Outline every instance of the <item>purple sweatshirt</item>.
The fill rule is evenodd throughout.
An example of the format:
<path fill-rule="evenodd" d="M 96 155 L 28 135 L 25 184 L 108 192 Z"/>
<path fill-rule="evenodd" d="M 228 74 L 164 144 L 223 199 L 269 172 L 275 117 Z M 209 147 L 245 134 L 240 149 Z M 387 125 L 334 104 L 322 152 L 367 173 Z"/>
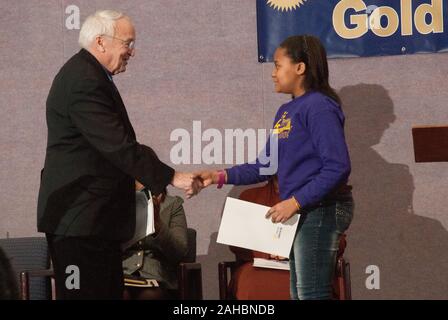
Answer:
<path fill-rule="evenodd" d="M 324 199 L 341 184 L 347 182 L 351 169 L 349 155 L 344 135 L 344 116 L 340 106 L 335 101 L 319 92 L 311 91 L 281 106 L 277 112 L 274 123 L 273 134 L 278 137 L 278 177 L 280 197 L 283 201 L 294 196 L 303 208 L 316 204 Z M 256 163 L 238 165 L 227 169 L 228 184 L 241 185 L 252 184 L 268 180 L 270 175 L 260 175 L 260 168 L 269 166 L 269 164 L 262 164 L 258 158 Z M 268 140 L 264 152 L 270 156 L 270 141 Z"/>

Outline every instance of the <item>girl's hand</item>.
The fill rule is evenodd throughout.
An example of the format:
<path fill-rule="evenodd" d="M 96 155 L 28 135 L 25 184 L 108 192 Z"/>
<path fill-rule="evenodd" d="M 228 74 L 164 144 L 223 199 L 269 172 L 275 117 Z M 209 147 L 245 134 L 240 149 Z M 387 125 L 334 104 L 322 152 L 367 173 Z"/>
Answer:
<path fill-rule="evenodd" d="M 270 255 L 270 259 L 281 261 L 287 260 L 288 258 L 276 255 Z"/>
<path fill-rule="evenodd" d="M 268 218 L 270 217 L 273 223 L 277 223 L 279 222 L 283 223 L 289 219 L 295 214 L 296 214 L 298 210 L 296 202 L 293 198 L 291 198 L 286 200 L 282 201 L 271 208 L 268 212 L 265 217 Z"/>
<path fill-rule="evenodd" d="M 205 188 L 213 184 L 217 184 L 219 181 L 219 171 L 217 170 L 208 170 L 206 171 L 199 171 L 194 173 L 193 176 L 194 178 L 198 179 L 202 182 L 203 186 L 203 188 Z M 227 174 L 225 170 L 224 169 L 224 173 L 225 177 L 224 182 L 227 182 Z"/>

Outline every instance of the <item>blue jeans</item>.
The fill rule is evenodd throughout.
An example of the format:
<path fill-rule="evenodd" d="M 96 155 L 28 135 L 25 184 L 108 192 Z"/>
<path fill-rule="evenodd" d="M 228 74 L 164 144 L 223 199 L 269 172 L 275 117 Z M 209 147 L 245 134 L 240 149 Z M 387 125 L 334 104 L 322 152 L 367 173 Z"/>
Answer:
<path fill-rule="evenodd" d="M 348 229 L 353 217 L 353 201 L 350 193 L 342 199 L 338 201 L 321 205 L 313 208 L 302 210 L 299 223 L 290 256 L 290 287 L 291 299 L 295 300 L 332 299 L 332 285 L 340 237 Z"/>

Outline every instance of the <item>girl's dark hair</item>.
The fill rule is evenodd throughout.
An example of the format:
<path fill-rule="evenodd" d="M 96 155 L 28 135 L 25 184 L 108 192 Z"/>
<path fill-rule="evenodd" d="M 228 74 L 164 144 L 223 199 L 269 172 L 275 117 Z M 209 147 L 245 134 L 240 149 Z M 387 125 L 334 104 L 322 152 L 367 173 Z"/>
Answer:
<path fill-rule="evenodd" d="M 280 48 L 286 49 L 287 54 L 294 63 L 304 62 L 306 66 L 305 79 L 305 89 L 318 91 L 341 104 L 341 100 L 333 88 L 330 87 L 329 82 L 329 75 L 326 51 L 318 38 L 310 35 L 290 36 L 280 44 Z"/>

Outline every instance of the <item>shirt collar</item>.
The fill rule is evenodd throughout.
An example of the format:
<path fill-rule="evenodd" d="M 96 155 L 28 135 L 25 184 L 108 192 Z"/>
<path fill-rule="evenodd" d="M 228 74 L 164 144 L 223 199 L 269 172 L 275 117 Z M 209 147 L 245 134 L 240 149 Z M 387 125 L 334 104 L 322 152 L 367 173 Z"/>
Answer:
<path fill-rule="evenodd" d="M 111 82 L 113 82 L 112 73 L 108 70 L 102 65 L 101 65 L 105 72 L 108 78 Z"/>

